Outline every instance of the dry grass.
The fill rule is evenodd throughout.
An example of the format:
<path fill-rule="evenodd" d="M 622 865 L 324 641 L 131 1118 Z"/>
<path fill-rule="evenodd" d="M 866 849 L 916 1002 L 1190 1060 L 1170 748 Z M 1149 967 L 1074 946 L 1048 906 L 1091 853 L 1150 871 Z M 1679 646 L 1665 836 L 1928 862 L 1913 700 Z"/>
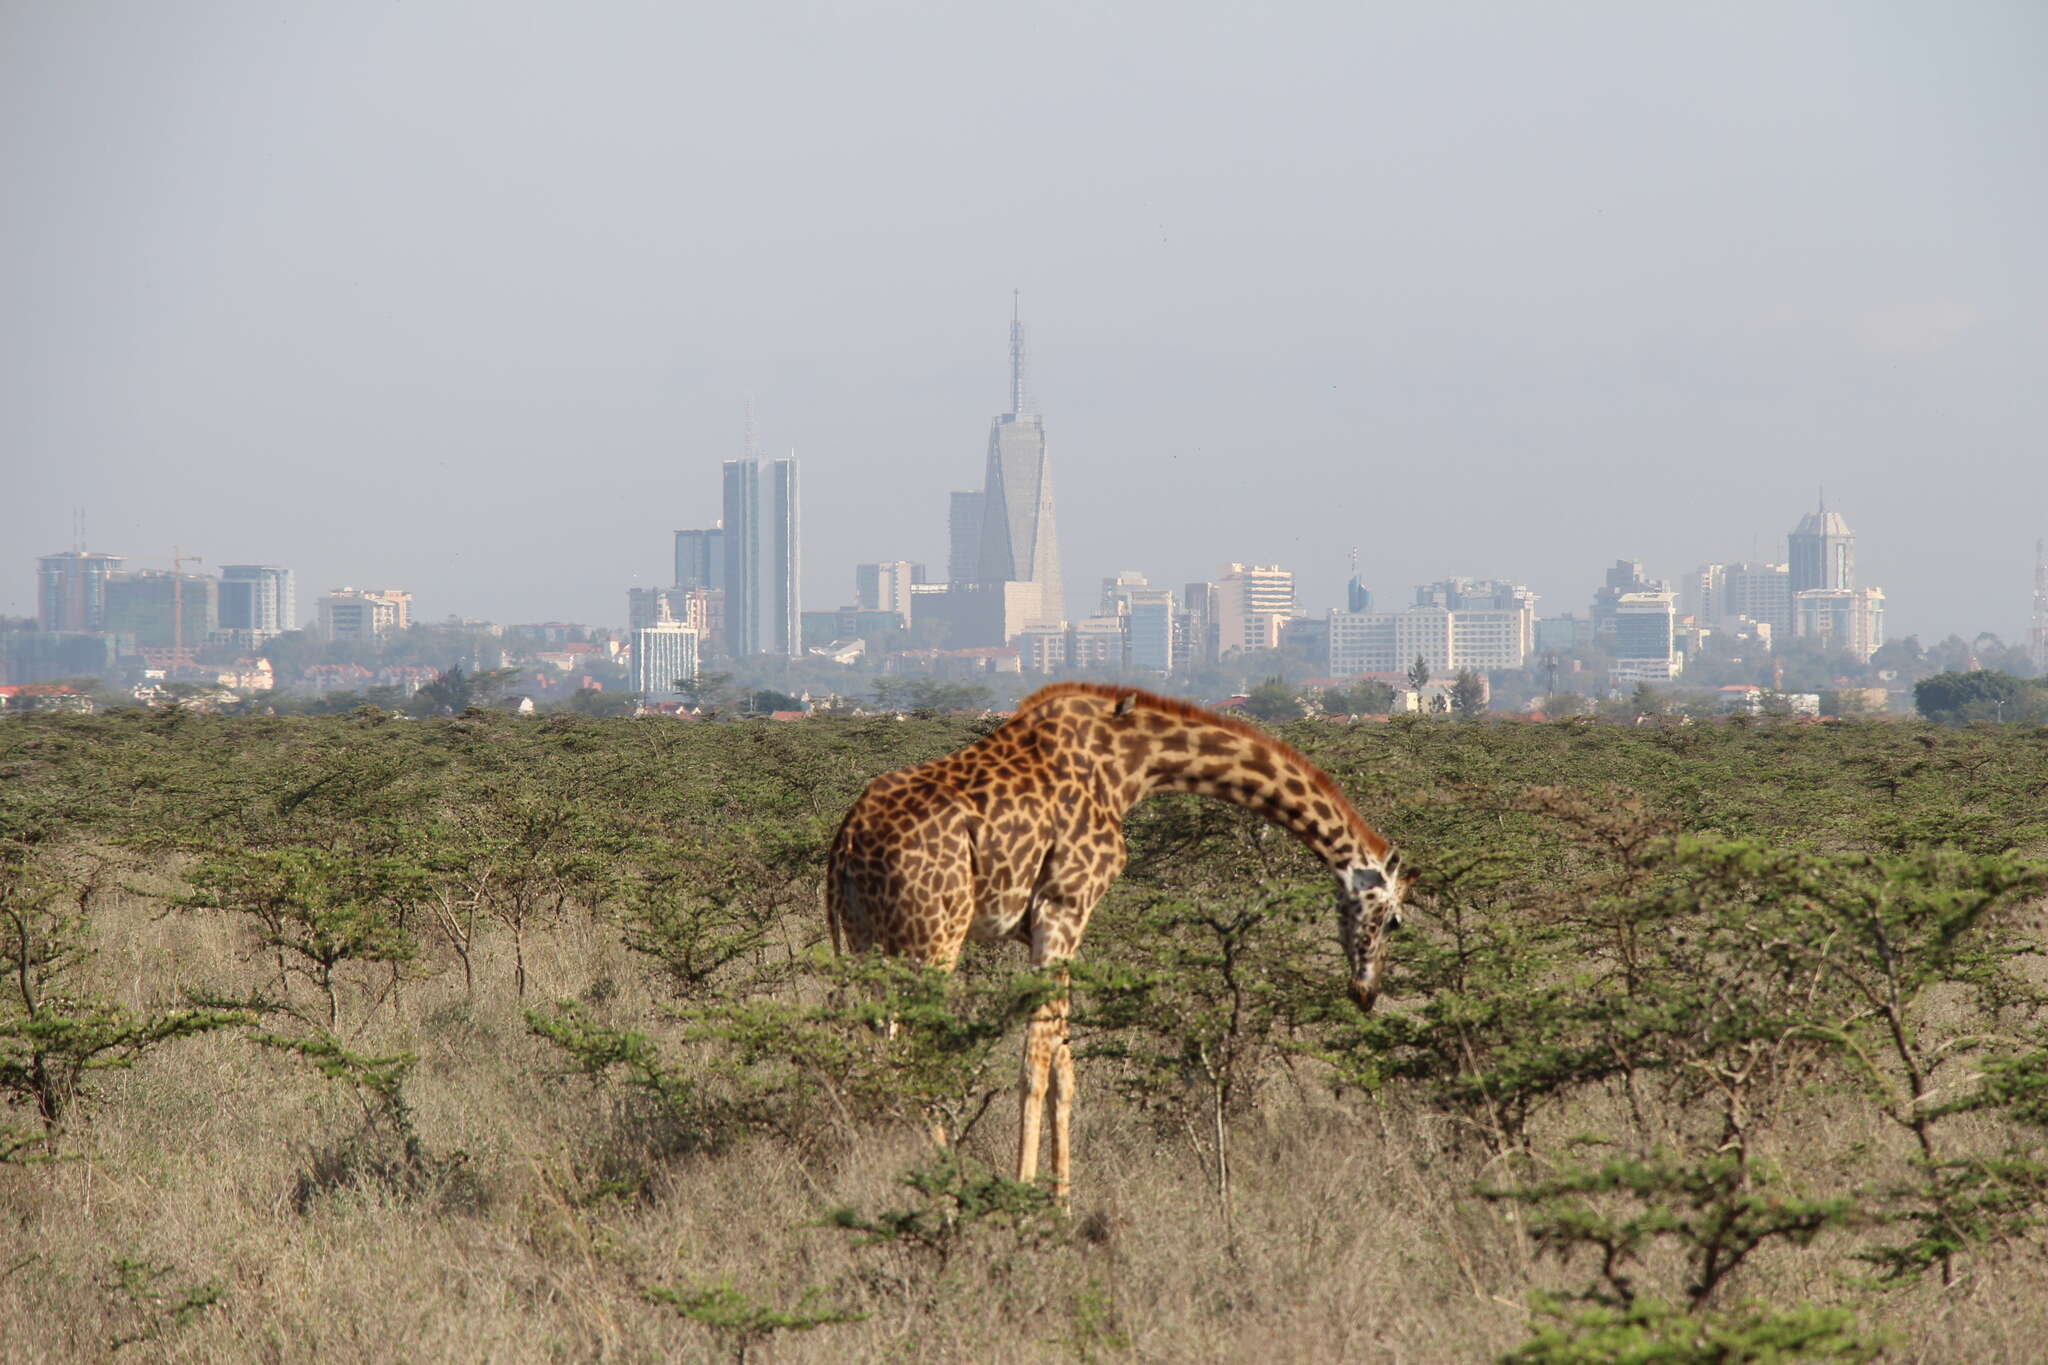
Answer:
<path fill-rule="evenodd" d="M 508 960 L 486 947 L 471 999 L 452 969 L 408 983 L 397 1002 L 371 1011 L 362 993 L 347 1001 L 363 1050 L 420 1053 L 407 1093 L 437 1177 L 411 1188 L 365 1173 L 365 1112 L 352 1094 L 295 1061 L 223 1033 L 166 1049 L 131 1071 L 105 1074 L 54 1164 L 0 1167 L 0 1354 L 8 1362 L 266 1360 L 625 1361 L 718 1358 L 712 1335 L 641 1296 L 648 1287 L 730 1282 L 760 1300 L 793 1304 L 807 1287 L 866 1320 L 780 1336 L 755 1354 L 774 1361 L 1323 1360 L 1447 1361 L 1497 1357 L 1525 1336 L 1527 1291 L 1563 1280 L 1534 1258 L 1508 1215 L 1465 1194 L 1483 1173 L 1437 1118 L 1393 1103 L 1333 1102 L 1310 1081 L 1272 1083 L 1238 1132 L 1235 1236 L 1196 1153 L 1082 1077 L 1077 1216 L 1042 1248 L 976 1250 L 937 1277 L 898 1248 L 864 1248 L 819 1221 L 832 1206 L 901 1203 L 897 1175 L 925 1154 L 909 1129 L 868 1130 L 806 1151 L 759 1139 L 715 1155 L 661 1157 L 626 1108 L 560 1071 L 560 1055 L 528 1035 Z M 99 985 L 132 1004 L 168 1003 L 186 985 L 248 990 L 267 977 L 224 917 L 163 913 L 160 901 L 124 892 L 97 908 Z M 1945 1290 L 1919 1287 L 1878 1302 L 1899 1360 L 2038 1360 L 2048 1327 L 2032 1253 Z M 532 1004 L 578 995 L 639 1024 L 659 1015 L 642 970 L 605 927 L 578 920 L 545 933 L 529 950 Z M 1777 1250 L 1740 1284 L 1746 1295 L 1827 1302 L 1848 1292 L 1819 1259 Z M 970 1150 L 1002 1167 L 1015 1117 L 999 1103 L 970 1139 Z M 1793 1166 L 1807 1125 L 1873 1125 L 1818 1104 L 1778 1135 Z M 646 1178 L 637 1192 L 601 1193 L 602 1181 L 622 1173 Z M 211 1283 L 219 1301 L 179 1317 L 178 1304 Z M 1880 1153 L 1896 1145 L 1875 1129 L 1862 1136 Z"/>

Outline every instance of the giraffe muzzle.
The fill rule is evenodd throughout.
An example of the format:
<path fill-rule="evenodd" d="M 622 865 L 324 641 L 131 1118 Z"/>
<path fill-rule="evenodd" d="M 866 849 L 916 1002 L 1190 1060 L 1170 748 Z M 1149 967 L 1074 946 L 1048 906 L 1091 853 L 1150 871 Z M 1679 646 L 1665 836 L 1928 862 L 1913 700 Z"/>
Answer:
<path fill-rule="evenodd" d="M 1349 995 L 1361 1011 L 1369 1013 L 1373 1008 L 1379 992 L 1381 972 L 1377 963 L 1369 964 L 1364 972 L 1353 976 L 1349 984 Z"/>

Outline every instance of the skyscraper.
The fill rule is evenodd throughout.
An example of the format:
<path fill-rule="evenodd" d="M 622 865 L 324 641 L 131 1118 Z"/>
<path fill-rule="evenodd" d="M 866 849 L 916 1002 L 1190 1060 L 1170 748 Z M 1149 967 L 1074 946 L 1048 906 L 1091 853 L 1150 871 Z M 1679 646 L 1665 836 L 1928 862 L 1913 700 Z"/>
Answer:
<path fill-rule="evenodd" d="M 795 456 L 765 463 L 751 450 L 742 459 L 723 462 L 723 560 L 727 651 L 737 659 L 760 653 L 801 655 L 799 480 Z"/>
<path fill-rule="evenodd" d="M 761 611 L 762 588 L 761 570 L 760 460 L 751 448 L 743 458 L 722 463 L 723 534 L 721 538 L 726 598 L 726 640 L 728 652 L 737 660 L 762 652 Z"/>
<path fill-rule="evenodd" d="M 1043 619 L 1054 622 L 1064 616 L 1063 589 L 1042 417 L 1030 411 L 1032 404 L 1027 393 L 1023 326 L 1014 312 L 1010 332 L 1011 374 L 1010 411 L 996 418 L 990 431 L 983 496 L 977 578 L 983 583 L 1028 582 L 1039 584 Z"/>
<path fill-rule="evenodd" d="M 789 458 L 769 462 L 769 530 L 767 547 L 771 556 L 768 578 L 772 594 L 767 605 L 766 639 L 768 651 L 793 658 L 804 654 L 801 632 L 800 494 L 798 465 L 793 453 Z"/>
<path fill-rule="evenodd" d="M 1801 592 L 1814 589 L 1847 589 L 1855 587 L 1854 535 L 1840 514 L 1828 511 L 1823 498 L 1818 510 L 1803 518 L 1789 536 L 1789 591 L 1795 597 Z"/>

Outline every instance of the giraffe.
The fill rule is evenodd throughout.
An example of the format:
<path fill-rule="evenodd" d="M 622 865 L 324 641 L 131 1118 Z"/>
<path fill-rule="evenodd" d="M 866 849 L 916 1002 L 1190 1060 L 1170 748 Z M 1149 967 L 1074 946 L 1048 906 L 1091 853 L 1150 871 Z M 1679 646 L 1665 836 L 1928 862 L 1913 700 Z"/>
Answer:
<path fill-rule="evenodd" d="M 1154 792 L 1172 790 L 1212 796 L 1246 808 L 1297 836 L 1339 879 L 1338 928 L 1350 969 L 1349 993 L 1362 1010 L 1372 1008 L 1409 880 L 1390 844 L 1359 815 L 1334 781 L 1294 749 L 1248 723 L 1136 688 L 1063 682 L 1034 692 L 997 732 L 949 756 L 874 778 L 854 804 L 832 842 L 825 903 L 835 950 L 878 950 L 951 971 L 967 941 L 1026 943 L 1033 966 L 1058 968 L 1077 954 L 1091 911 L 1127 862 L 1122 823 L 1131 808 Z M 1064 1204 L 1071 1186 L 1070 1122 L 1075 1091 L 1066 992 L 1038 1007 L 1027 1027 L 1020 1095 L 1018 1180 L 1036 1179 L 1044 1111 L 1050 1088 L 1054 1193 Z"/>

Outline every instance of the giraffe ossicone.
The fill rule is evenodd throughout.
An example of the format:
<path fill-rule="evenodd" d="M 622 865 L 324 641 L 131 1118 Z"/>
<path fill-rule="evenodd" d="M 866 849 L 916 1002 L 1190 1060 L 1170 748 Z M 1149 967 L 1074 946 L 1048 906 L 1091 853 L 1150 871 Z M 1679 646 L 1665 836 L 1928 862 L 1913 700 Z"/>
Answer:
<path fill-rule="evenodd" d="M 880 950 L 950 971 L 967 941 L 1021 940 L 1036 967 L 1055 966 L 1077 955 L 1090 914 L 1126 862 L 1122 821 L 1134 805 L 1159 790 L 1187 791 L 1241 805 L 1293 834 L 1329 866 L 1339 882 L 1338 927 L 1350 970 L 1349 993 L 1362 1010 L 1372 1008 L 1382 983 L 1389 933 L 1396 928 L 1410 876 L 1386 840 L 1361 817 L 1335 781 L 1287 744 L 1243 721 L 1135 688 L 1063 682 L 1034 692 L 996 733 L 945 757 L 875 778 L 857 800 L 833 840 L 825 896 L 833 941 L 851 951 Z M 1070 1126 L 1074 1087 L 1065 992 L 1034 1013 L 1024 1047 L 1018 1179 L 1035 1179 L 1045 1099 L 1051 1097 L 1054 1188 L 1064 1201 L 1071 1184 Z"/>

